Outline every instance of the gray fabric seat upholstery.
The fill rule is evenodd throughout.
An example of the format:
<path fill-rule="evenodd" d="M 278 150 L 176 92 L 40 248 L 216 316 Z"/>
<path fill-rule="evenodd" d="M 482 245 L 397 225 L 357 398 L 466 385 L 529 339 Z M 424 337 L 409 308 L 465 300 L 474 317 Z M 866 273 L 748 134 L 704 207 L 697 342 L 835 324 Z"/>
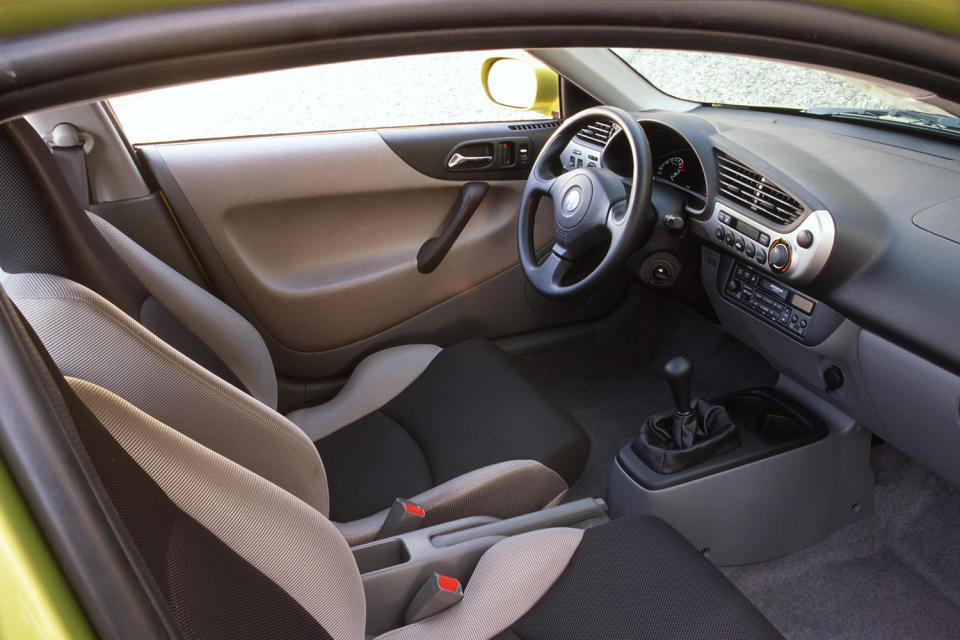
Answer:
<path fill-rule="evenodd" d="M 449 350 L 431 345 L 409 345 L 376 352 L 360 363 L 340 394 L 328 403 L 295 411 L 288 418 L 277 413 L 277 380 L 267 347 L 257 330 L 239 313 L 150 254 L 106 221 L 78 207 L 42 140 L 23 121 L 4 124 L 0 144 L 1 177 L 12 182 L 0 194 L 0 217 L 10 232 L 0 240 L 0 271 L 5 289 L 40 337 L 63 373 L 97 384 L 236 463 L 277 484 L 327 516 L 331 513 L 331 491 L 335 497 L 334 516 L 351 545 L 373 539 L 396 496 L 416 501 L 427 510 L 427 524 L 472 515 L 507 517 L 543 508 L 560 500 L 585 465 L 590 442 L 579 426 L 530 385 L 512 384 L 525 392 L 511 403 L 514 410 L 490 416 L 494 423 L 470 422 L 487 403 L 487 397 L 450 392 L 432 394 L 423 380 L 446 381 L 457 374 L 469 387 L 471 363 L 457 363 Z M 389 404 L 399 406 L 392 431 L 414 442 L 391 476 L 372 458 L 360 455 L 382 444 L 381 433 L 369 428 L 370 421 Z M 486 344 L 492 379 L 517 379 L 503 356 Z M 489 432 L 497 437 L 485 455 L 473 457 L 476 443 L 454 435 L 457 426 L 464 436 Z M 415 395 L 437 396 L 448 404 L 432 415 Z M 350 478 L 367 463 L 361 487 Z M 316 449 L 331 457 L 332 478 Z M 436 473 L 449 459 L 457 462 Z M 531 420 L 529 406 L 539 408 Z"/>
<path fill-rule="evenodd" d="M 357 566 L 342 534 L 314 509 L 286 491 L 163 424 L 111 392 L 83 380 L 69 377 L 64 390 L 82 441 L 107 492 L 186 638 L 364 638 L 366 604 Z M 668 526 L 652 517 L 619 519 L 592 529 L 550 528 L 510 537 L 490 547 L 466 582 L 463 601 L 431 617 L 377 636 L 386 640 L 414 640 L 436 638 L 519 640 L 605 638 L 740 638 L 762 640 L 782 637 L 718 570 Z M 230 589 L 218 581 L 221 574 L 244 578 L 242 589 Z M 203 562 L 184 563 L 182 556 L 196 557 L 198 548 L 207 554 Z M 219 590 L 212 597 L 201 589 L 205 585 Z M 84 417 L 71 396 L 90 414 Z"/>

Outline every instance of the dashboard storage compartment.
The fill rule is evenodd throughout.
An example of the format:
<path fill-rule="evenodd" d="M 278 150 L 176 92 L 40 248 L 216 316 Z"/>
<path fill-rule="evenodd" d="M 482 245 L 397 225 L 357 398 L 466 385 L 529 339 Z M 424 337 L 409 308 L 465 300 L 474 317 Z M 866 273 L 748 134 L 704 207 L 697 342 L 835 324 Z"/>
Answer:
<path fill-rule="evenodd" d="M 874 481 L 869 462 L 871 433 L 803 387 L 782 378 L 776 389 L 758 388 L 739 392 L 714 400 L 727 410 L 740 432 L 741 444 L 738 448 L 675 473 L 661 475 L 648 467 L 628 444 L 619 452 L 611 471 L 608 495 L 611 518 L 631 514 L 650 514 L 666 520 L 718 565 L 750 564 L 785 555 L 816 542 L 837 529 L 863 517 L 872 511 Z"/>

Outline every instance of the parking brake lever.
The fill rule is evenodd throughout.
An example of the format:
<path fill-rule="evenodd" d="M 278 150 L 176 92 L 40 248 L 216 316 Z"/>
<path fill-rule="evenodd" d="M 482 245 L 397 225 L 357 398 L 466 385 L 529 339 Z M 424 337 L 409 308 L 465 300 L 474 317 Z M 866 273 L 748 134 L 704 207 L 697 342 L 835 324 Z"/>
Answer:
<path fill-rule="evenodd" d="M 420 248 L 417 255 L 417 263 L 418 271 L 422 273 L 430 273 L 436 268 L 447 254 L 480 204 L 489 187 L 488 183 L 478 182 L 469 182 L 463 184 L 460 189 L 459 195 L 453 206 L 449 224 L 440 234 L 427 240 Z"/>

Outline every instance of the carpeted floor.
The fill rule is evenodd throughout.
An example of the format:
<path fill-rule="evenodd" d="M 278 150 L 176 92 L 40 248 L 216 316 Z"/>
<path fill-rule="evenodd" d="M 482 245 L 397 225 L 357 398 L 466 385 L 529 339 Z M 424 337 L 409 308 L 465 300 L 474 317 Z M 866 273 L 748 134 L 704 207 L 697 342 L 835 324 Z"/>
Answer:
<path fill-rule="evenodd" d="M 886 444 L 873 449 L 873 465 L 878 478 L 874 514 L 809 548 L 771 562 L 723 570 L 789 640 L 960 638 L 960 491 Z M 670 407 L 672 400 L 661 372 L 664 362 L 680 354 L 694 361 L 694 394 L 709 397 L 756 385 L 773 384 L 777 375 L 764 359 L 692 311 L 636 288 L 617 312 L 598 323 L 595 339 L 518 358 L 517 364 L 580 421 L 592 438 L 592 452 L 584 477 L 572 488 L 570 498 L 605 495 L 609 467 L 617 451 L 634 437 L 641 420 L 649 413 Z"/>
<path fill-rule="evenodd" d="M 874 514 L 829 536 L 820 543 L 780 559 L 760 564 L 724 569 L 726 573 L 788 639 L 933 639 L 960 638 L 960 491 L 886 444 L 873 449 L 872 463 L 877 476 Z"/>
<path fill-rule="evenodd" d="M 645 289 L 634 287 L 619 309 L 596 325 L 596 339 L 520 357 L 515 361 L 527 375 L 536 381 L 582 424 L 592 439 L 591 456 L 583 476 L 570 491 L 570 499 L 605 496 L 610 468 L 617 451 L 635 437 L 646 415 L 673 407 L 671 394 L 662 373 L 663 365 L 672 357 L 683 355 L 694 364 L 693 391 L 695 396 L 712 397 L 752 386 L 771 385 L 776 381 L 776 373 L 766 361 L 754 351 L 721 331 L 718 327 L 680 304 L 663 298 Z"/>

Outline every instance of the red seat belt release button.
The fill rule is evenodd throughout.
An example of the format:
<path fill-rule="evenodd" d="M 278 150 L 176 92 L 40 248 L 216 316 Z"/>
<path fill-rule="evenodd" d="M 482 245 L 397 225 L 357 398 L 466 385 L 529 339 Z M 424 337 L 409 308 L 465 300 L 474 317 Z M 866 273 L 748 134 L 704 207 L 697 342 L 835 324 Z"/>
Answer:
<path fill-rule="evenodd" d="M 391 508 L 375 539 L 383 539 L 403 534 L 417 529 L 421 525 L 426 514 L 422 507 L 412 502 L 397 498 Z"/>
<path fill-rule="evenodd" d="M 405 624 L 411 624 L 430 617 L 447 609 L 463 599 L 463 591 L 460 581 L 454 578 L 437 573 L 433 573 L 418 591 L 405 612 Z"/>

